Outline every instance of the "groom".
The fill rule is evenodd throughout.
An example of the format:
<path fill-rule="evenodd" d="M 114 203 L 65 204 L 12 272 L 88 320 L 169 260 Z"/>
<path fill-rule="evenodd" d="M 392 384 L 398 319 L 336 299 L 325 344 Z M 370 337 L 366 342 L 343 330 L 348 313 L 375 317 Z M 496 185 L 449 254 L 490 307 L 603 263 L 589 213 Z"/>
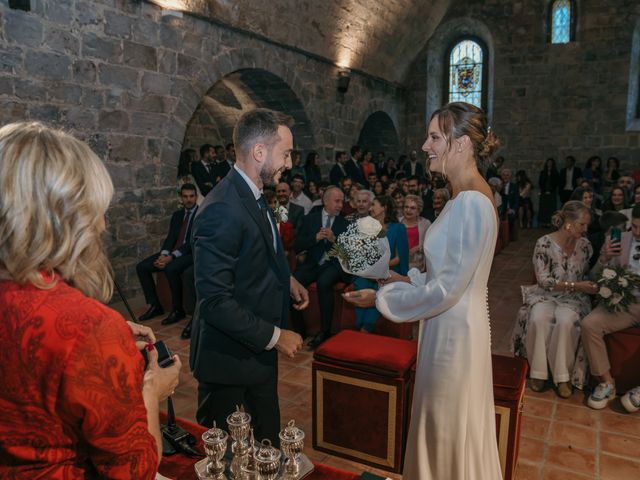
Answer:
<path fill-rule="evenodd" d="M 233 136 L 237 157 L 236 163 L 229 173 L 206 198 L 194 222 L 194 259 L 197 300 L 191 343 L 190 366 L 198 383 L 198 407 L 196 415 L 198 423 L 211 428 L 214 420 L 219 427 L 226 428 L 226 416 L 242 404 L 251 415 L 256 439 L 269 438 L 275 446 L 279 444 L 280 416 L 277 393 L 277 351 L 292 358 L 303 345 L 299 334 L 285 328 L 290 296 L 295 303 L 294 308 L 303 309 L 308 305 L 308 292 L 291 276 L 272 212 L 267 208 L 262 193 L 263 186 L 275 186 L 284 170 L 291 167 L 292 134 L 290 130 L 291 117 L 266 109 L 256 109 L 243 114 L 235 127 Z"/>

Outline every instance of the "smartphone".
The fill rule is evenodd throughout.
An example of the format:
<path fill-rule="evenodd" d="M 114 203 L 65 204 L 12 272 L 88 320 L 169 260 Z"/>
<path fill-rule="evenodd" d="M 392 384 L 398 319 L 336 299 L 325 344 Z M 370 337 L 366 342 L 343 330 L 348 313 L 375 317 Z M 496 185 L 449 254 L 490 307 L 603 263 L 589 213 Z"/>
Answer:
<path fill-rule="evenodd" d="M 613 227 L 610 232 L 610 236 L 612 243 L 615 242 L 620 243 L 621 241 L 621 229 L 619 228 Z"/>
<path fill-rule="evenodd" d="M 158 363 L 161 368 L 164 368 L 174 364 L 173 355 L 170 350 L 163 341 L 157 341 L 154 346 L 158 353 Z M 144 359 L 146 370 L 148 363 L 148 354 L 146 349 L 142 349 L 141 353 Z"/>

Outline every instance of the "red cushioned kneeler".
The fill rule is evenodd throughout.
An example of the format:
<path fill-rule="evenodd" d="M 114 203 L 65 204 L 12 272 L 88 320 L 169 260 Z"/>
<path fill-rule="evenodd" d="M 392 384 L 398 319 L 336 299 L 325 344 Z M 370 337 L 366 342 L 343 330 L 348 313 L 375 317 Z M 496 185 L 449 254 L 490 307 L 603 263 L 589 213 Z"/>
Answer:
<path fill-rule="evenodd" d="M 518 357 L 509 357 L 492 354 L 493 385 L 496 420 L 496 431 L 500 461 L 504 480 L 514 480 L 518 456 L 522 410 L 524 405 L 524 389 L 528 365 L 525 359 Z"/>
<path fill-rule="evenodd" d="M 328 340 L 316 349 L 312 366 L 313 390 L 313 448 L 393 472 L 401 472 L 406 437 L 410 380 L 410 370 L 416 360 L 416 342 L 354 331 L 344 330 Z"/>
<path fill-rule="evenodd" d="M 609 334 L 604 337 L 609 359 L 611 366 L 611 373 L 616 382 L 617 393 L 621 394 L 632 388 L 640 385 L 640 328 L 629 328 Z"/>

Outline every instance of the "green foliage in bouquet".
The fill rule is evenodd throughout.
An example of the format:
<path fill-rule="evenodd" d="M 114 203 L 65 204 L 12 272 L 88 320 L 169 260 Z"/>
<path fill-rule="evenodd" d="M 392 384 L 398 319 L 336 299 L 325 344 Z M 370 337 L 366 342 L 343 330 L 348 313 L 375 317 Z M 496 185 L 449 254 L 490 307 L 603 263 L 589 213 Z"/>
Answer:
<path fill-rule="evenodd" d="M 609 266 L 604 268 L 596 282 L 599 287 L 597 294 L 598 299 L 605 307 L 608 311 L 616 313 L 628 311 L 630 304 L 640 301 L 634 294 L 634 290 L 640 287 L 640 277 L 629 270 L 619 266 Z"/>

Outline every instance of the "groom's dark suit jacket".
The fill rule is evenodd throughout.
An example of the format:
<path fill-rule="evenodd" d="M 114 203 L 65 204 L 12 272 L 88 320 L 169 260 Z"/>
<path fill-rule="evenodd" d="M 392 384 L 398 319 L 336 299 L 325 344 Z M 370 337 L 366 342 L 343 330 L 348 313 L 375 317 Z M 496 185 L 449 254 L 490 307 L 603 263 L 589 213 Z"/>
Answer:
<path fill-rule="evenodd" d="M 290 275 L 286 258 L 278 234 L 278 251 L 274 251 L 266 225 L 255 197 L 244 179 L 234 168 L 229 173 L 206 198 L 200 208 L 194 224 L 194 262 L 197 304 L 192 331 L 190 365 L 196 379 L 201 382 L 230 385 L 251 385 L 263 383 L 276 370 L 277 354 L 276 349 L 264 350 L 272 338 L 275 326 L 282 326 L 288 314 L 290 290 Z"/>

